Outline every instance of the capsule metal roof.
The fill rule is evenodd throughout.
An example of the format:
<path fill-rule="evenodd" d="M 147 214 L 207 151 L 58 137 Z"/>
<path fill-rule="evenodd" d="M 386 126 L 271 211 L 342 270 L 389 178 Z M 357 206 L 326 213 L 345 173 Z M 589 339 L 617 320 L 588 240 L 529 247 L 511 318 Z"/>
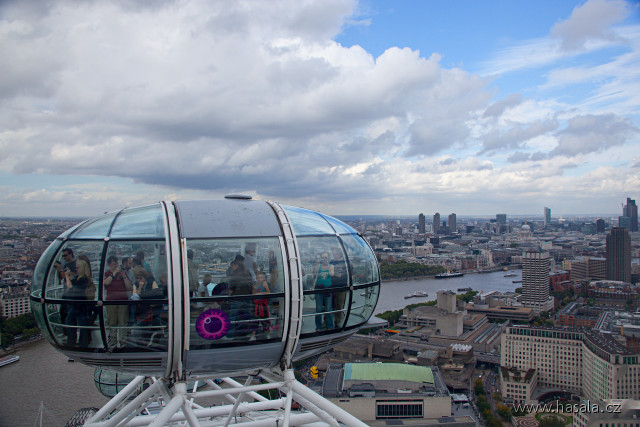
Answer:
<path fill-rule="evenodd" d="M 275 214 L 270 205 L 263 201 L 244 199 L 227 199 L 221 200 L 175 201 L 178 213 L 181 235 L 186 238 L 206 238 L 217 237 L 221 238 L 234 237 L 272 237 L 281 235 L 281 230 Z"/>

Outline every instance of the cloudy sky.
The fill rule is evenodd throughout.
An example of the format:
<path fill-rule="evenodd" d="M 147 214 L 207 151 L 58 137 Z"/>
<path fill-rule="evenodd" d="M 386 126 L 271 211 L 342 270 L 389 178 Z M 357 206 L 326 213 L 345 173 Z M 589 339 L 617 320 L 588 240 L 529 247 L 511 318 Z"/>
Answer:
<path fill-rule="evenodd" d="M 628 197 L 640 199 L 640 8 L 638 2 L 621 0 L 405 1 L 372 0 L 174 1 L 4 1 L 0 3 L 0 216 L 92 216 L 107 211 L 168 199 L 219 198 L 228 193 L 242 193 L 335 214 L 449 214 L 540 214 L 547 205 L 554 215 L 621 213 L 620 203 Z"/>

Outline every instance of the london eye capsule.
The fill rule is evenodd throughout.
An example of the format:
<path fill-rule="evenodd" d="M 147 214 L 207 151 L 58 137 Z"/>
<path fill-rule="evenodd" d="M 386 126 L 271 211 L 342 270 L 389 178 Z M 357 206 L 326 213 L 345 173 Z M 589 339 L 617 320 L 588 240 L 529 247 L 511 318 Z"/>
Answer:
<path fill-rule="evenodd" d="M 214 374 L 228 376 L 254 369 L 291 366 L 291 362 L 326 350 L 365 326 L 374 310 L 379 295 L 380 277 L 375 255 L 367 243 L 354 229 L 334 218 L 309 210 L 238 196 L 229 196 L 223 200 L 169 201 L 108 213 L 81 223 L 59 236 L 43 254 L 36 268 L 31 289 L 31 304 L 40 328 L 53 346 L 66 355 L 82 363 L 115 371 L 158 376 Z"/>

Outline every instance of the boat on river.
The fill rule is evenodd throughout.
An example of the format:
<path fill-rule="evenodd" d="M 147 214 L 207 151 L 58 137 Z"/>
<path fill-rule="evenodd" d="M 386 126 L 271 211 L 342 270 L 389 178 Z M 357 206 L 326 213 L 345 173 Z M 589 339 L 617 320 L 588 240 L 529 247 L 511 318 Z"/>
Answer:
<path fill-rule="evenodd" d="M 457 292 L 467 292 L 472 291 L 472 288 L 470 287 L 465 287 L 461 288 L 459 288 L 458 287 Z"/>
<path fill-rule="evenodd" d="M 20 357 L 21 356 L 13 355 L 9 355 L 0 358 L 0 367 L 3 366 L 19 361 Z"/>
<path fill-rule="evenodd" d="M 447 278 L 460 277 L 464 276 L 464 273 L 458 272 L 445 272 L 447 273 L 442 273 L 434 275 L 435 279 L 443 279 Z"/>
<path fill-rule="evenodd" d="M 424 291 L 417 291 L 403 297 L 406 299 L 417 297 L 427 297 L 428 295 L 428 293 Z"/>

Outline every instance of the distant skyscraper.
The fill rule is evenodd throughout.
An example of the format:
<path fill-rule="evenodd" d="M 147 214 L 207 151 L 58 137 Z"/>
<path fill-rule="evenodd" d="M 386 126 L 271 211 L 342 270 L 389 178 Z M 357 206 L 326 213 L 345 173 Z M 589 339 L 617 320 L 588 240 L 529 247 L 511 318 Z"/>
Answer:
<path fill-rule="evenodd" d="M 630 218 L 629 230 L 632 232 L 638 232 L 638 207 L 633 199 L 627 198 L 627 204 L 623 208 L 623 216 Z"/>
<path fill-rule="evenodd" d="M 438 234 L 440 229 L 440 215 L 437 211 L 433 217 L 433 232 L 436 234 Z"/>
<path fill-rule="evenodd" d="M 418 231 L 420 234 L 424 234 L 425 232 L 425 217 L 423 213 L 420 213 L 418 219 L 419 224 L 418 225 Z"/>
<path fill-rule="evenodd" d="M 604 233 L 605 231 L 605 222 L 602 218 L 596 220 L 596 232 L 599 233 Z"/>
<path fill-rule="evenodd" d="M 535 314 L 553 309 L 553 300 L 549 296 L 550 258 L 548 252 L 534 252 L 532 251 L 523 253 L 522 284 L 523 297 L 522 298 L 524 306 L 532 308 Z"/>
<path fill-rule="evenodd" d="M 610 232 L 606 238 L 606 271 L 607 279 L 611 280 L 627 282 L 631 282 L 631 241 L 628 229 L 620 227 L 612 227 Z"/>
<path fill-rule="evenodd" d="M 551 219 L 551 212 L 550 208 L 546 207 L 544 209 L 544 227 L 546 228 L 550 225 Z"/>
<path fill-rule="evenodd" d="M 624 228 L 628 230 L 630 230 L 631 226 L 631 218 L 626 216 L 619 216 L 618 219 L 618 227 Z"/>
<path fill-rule="evenodd" d="M 506 225 L 507 221 L 507 214 L 496 214 L 496 222 L 502 225 Z"/>
<path fill-rule="evenodd" d="M 455 213 L 451 213 L 448 217 L 449 225 L 449 233 L 451 233 L 452 234 L 457 232 L 456 214 Z"/>

